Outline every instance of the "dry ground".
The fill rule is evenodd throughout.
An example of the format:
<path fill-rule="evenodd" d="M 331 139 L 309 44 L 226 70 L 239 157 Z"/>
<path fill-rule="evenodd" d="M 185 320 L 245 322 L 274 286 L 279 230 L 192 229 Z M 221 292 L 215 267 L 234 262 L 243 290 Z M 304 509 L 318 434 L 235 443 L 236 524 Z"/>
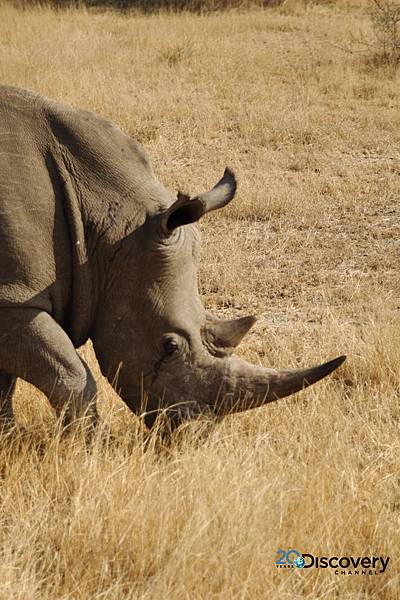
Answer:
<path fill-rule="evenodd" d="M 158 176 L 168 186 L 194 192 L 211 187 L 227 163 L 235 170 L 241 186 L 232 207 L 203 221 L 204 252 L 200 278 L 205 305 L 223 316 L 257 312 L 260 319 L 241 347 L 242 356 L 265 365 L 290 366 L 312 364 L 345 352 L 349 359 L 336 375 L 304 393 L 259 410 L 229 418 L 201 445 L 190 434 L 168 452 L 143 451 L 137 423 L 102 381 L 103 443 L 99 439 L 87 454 L 78 435 L 61 440 L 44 399 L 26 384 L 19 384 L 17 400 L 18 420 L 29 430 L 23 439 L 2 439 L 0 451 L 0 599 L 188 599 L 399 598 L 400 510 L 399 482 L 400 244 L 400 75 L 370 66 L 362 56 L 342 51 L 356 31 L 370 32 L 364 1 L 314 4 L 288 0 L 281 8 L 203 16 L 184 15 L 123 16 L 112 13 L 94 14 L 81 10 L 55 13 L 45 8 L 18 12 L 5 1 L 0 7 L 0 82 L 33 89 L 68 103 L 105 114 L 146 145 Z M 324 569 L 278 570 L 274 564 L 278 547 L 323 555 L 379 555 L 392 557 L 385 574 L 376 576 L 341 576 Z"/>

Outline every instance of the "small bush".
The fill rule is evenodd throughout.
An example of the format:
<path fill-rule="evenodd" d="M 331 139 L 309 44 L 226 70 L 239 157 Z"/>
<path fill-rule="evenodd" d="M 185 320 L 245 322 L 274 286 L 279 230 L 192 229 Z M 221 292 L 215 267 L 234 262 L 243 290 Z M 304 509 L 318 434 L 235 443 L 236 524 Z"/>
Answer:
<path fill-rule="evenodd" d="M 400 0 L 369 0 L 369 15 L 372 27 L 372 35 L 368 36 L 364 34 L 352 37 L 351 47 L 346 49 L 353 54 L 359 54 L 362 58 L 364 63 L 370 68 L 386 68 L 392 71 L 396 70 L 400 63 Z"/>
<path fill-rule="evenodd" d="M 385 64 L 396 67 L 400 64 L 400 3 L 389 0 L 371 0 L 370 15 L 374 33 L 376 50 L 374 58 L 377 63 Z"/>

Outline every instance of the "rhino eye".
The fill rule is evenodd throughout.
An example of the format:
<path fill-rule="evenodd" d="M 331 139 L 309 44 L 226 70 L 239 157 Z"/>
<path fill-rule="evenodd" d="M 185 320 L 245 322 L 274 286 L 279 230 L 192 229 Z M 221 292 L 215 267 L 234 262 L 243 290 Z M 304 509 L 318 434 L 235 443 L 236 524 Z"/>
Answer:
<path fill-rule="evenodd" d="M 171 356 L 176 353 L 179 349 L 179 345 L 176 339 L 172 338 L 166 338 L 164 341 L 163 345 L 165 353 L 167 356 Z"/>

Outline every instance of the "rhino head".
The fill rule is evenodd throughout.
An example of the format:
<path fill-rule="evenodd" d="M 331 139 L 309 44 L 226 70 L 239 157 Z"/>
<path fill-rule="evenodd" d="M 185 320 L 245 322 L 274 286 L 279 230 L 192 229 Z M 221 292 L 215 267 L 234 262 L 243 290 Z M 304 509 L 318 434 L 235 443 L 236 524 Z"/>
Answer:
<path fill-rule="evenodd" d="M 138 415 L 147 410 L 146 423 L 151 426 L 160 410 L 168 417 L 172 426 L 205 413 L 217 417 L 259 406 L 301 390 L 332 372 L 344 360 L 343 356 L 320 366 L 305 370 L 277 371 L 250 364 L 234 355 L 235 348 L 255 321 L 252 316 L 224 322 L 207 314 L 200 300 L 197 282 L 199 238 L 197 223 L 208 212 L 225 207 L 235 195 L 237 181 L 229 169 L 212 190 L 191 198 L 182 194 L 172 195 L 157 181 L 143 147 L 112 123 L 89 112 L 68 107 L 33 93 L 0 86 L 0 180 L 6 182 L 0 193 L 0 423 L 13 421 L 12 395 L 17 377 L 21 377 L 45 393 L 58 413 L 64 410 L 66 423 L 85 413 L 96 423 L 96 380 L 76 349 L 91 338 L 103 374 L 116 385 L 123 400 Z"/>
<path fill-rule="evenodd" d="M 152 427 L 159 410 L 166 410 L 172 426 L 205 413 L 220 417 L 233 412 L 255 408 L 298 391 L 318 381 L 336 369 L 344 360 L 342 356 L 316 367 L 302 370 L 274 370 L 253 365 L 234 355 L 234 350 L 256 319 L 251 316 L 225 321 L 214 318 L 205 311 L 199 296 L 197 278 L 197 263 L 200 240 L 196 222 L 207 213 L 224 207 L 234 198 L 237 183 L 232 172 L 227 168 L 223 177 L 212 190 L 192 198 L 182 194 L 168 207 L 147 216 L 140 228 L 126 238 L 118 251 L 119 266 L 97 312 L 92 338 L 102 371 L 111 380 L 116 378 L 119 395 L 136 414 L 144 408 L 147 412 L 145 419 L 147 425 Z"/>

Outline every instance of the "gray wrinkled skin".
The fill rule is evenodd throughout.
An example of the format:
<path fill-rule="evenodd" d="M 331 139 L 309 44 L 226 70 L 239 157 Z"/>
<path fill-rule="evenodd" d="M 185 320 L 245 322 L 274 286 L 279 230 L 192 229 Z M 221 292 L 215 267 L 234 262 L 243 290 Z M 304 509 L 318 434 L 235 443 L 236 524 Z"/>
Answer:
<path fill-rule="evenodd" d="M 1 417 L 6 423 L 14 420 L 11 400 L 16 378 L 21 377 L 44 392 L 58 412 L 65 408 L 67 420 L 85 411 L 96 421 L 96 385 L 92 374 L 75 349 L 91 338 L 103 374 L 115 384 L 123 400 L 137 414 L 147 409 L 146 423 L 151 426 L 159 409 L 168 408 L 172 425 L 205 413 L 218 416 L 258 406 L 297 391 L 330 373 L 343 361 L 343 356 L 317 368 L 300 371 L 277 371 L 252 366 L 231 353 L 254 322 L 253 316 L 223 323 L 205 312 L 197 288 L 197 260 L 200 241 L 196 221 L 209 211 L 224 207 L 235 196 L 236 180 L 228 169 L 215 189 L 193 198 L 171 194 L 156 180 L 144 149 L 111 123 L 89 112 L 71 109 L 33 93 L 0 86 L 0 377 Z"/>

